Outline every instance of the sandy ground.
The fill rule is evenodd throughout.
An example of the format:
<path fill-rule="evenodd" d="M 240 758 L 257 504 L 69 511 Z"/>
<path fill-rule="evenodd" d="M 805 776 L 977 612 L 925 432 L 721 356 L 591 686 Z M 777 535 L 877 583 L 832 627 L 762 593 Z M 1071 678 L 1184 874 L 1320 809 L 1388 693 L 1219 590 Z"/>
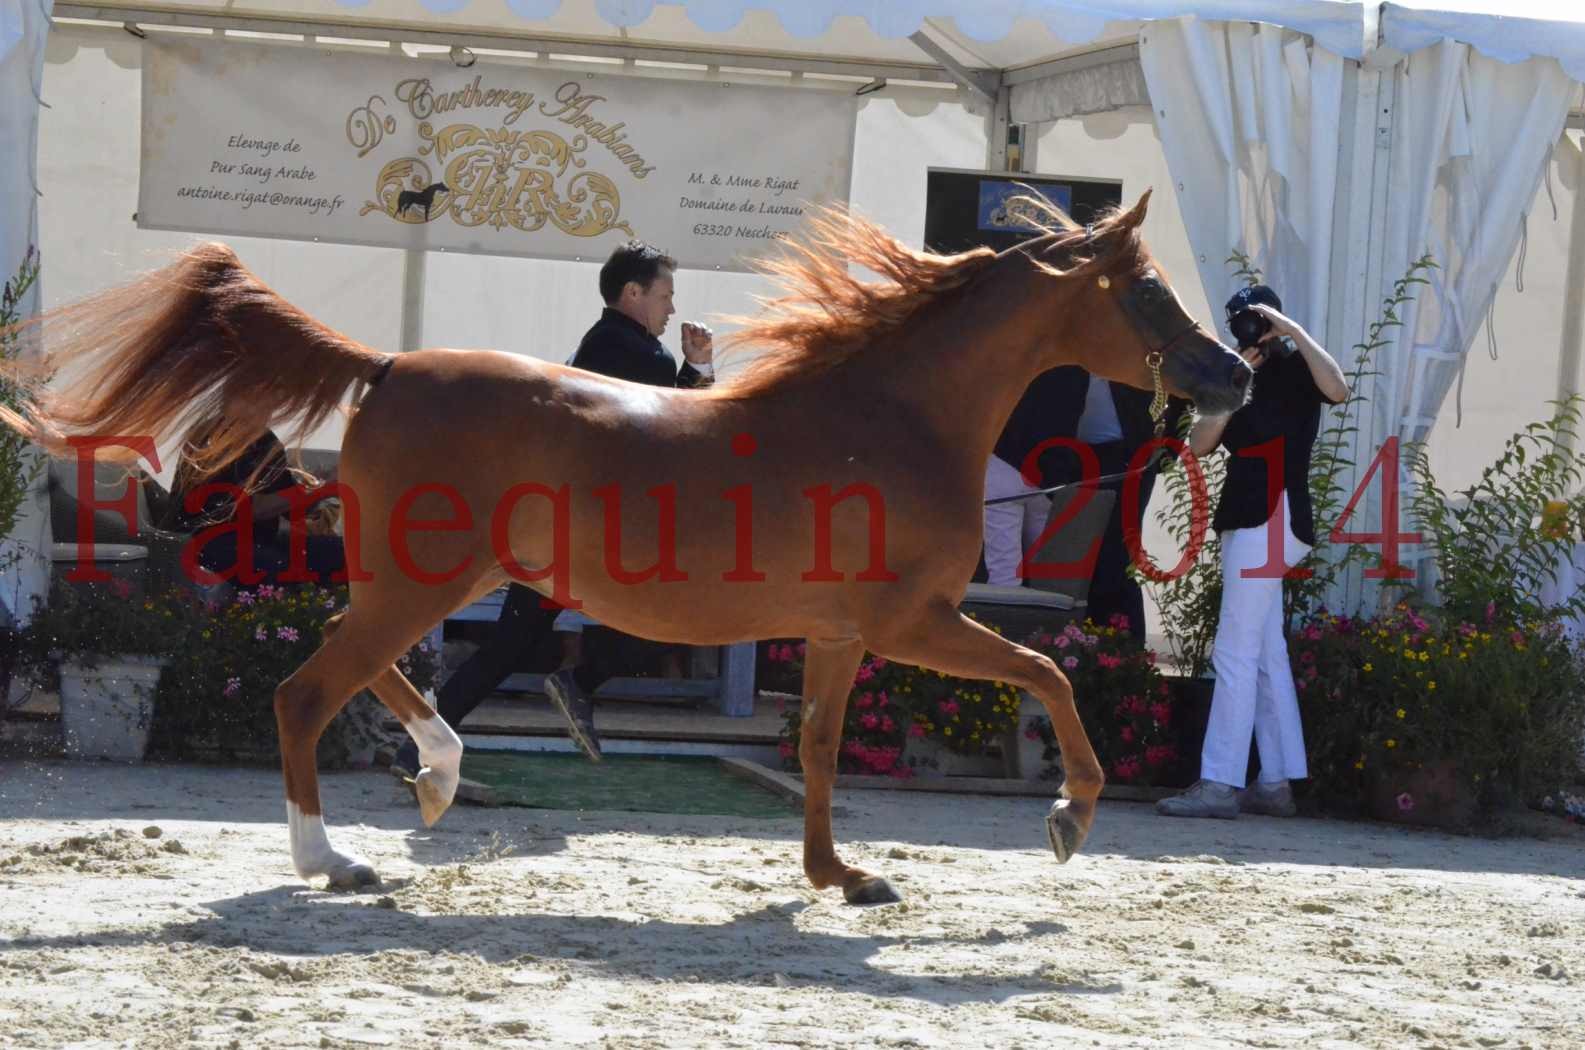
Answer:
<path fill-rule="evenodd" d="M 806 887 L 799 866 L 800 821 L 455 807 L 434 830 L 422 830 L 407 794 L 384 772 L 326 776 L 324 790 L 338 845 L 363 852 L 386 880 L 375 893 L 333 894 L 299 884 L 289 868 L 278 775 L 264 771 L 9 762 L 0 769 L 0 1043 L 10 1047 L 716 1047 L 1413 1047 L 1585 1047 L 1585 848 L 1579 836 L 1479 840 L 1360 824 L 1245 818 L 1233 823 L 1169 821 L 1134 803 L 1104 803 L 1086 852 L 1064 868 L 1045 849 L 1040 801 L 876 792 L 845 792 L 837 827 L 849 855 L 888 874 L 908 897 L 903 905 L 858 910 Z"/>

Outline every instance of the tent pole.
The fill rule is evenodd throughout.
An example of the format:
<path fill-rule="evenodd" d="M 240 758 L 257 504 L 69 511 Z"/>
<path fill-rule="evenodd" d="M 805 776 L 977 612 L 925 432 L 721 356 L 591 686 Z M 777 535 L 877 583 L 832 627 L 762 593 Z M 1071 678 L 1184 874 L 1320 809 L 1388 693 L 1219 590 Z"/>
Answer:
<path fill-rule="evenodd" d="M 1570 231 L 1569 252 L 1565 283 L 1565 296 L 1557 388 L 1557 400 L 1565 400 L 1579 392 L 1579 368 L 1582 348 L 1585 344 L 1585 150 L 1575 150 L 1571 159 L 1575 169 L 1574 185 L 1575 191 Z M 1572 435 L 1565 435 L 1562 442 L 1563 452 L 1574 453 L 1577 444 Z"/>
<path fill-rule="evenodd" d="M 402 306 L 400 334 L 400 349 L 404 353 L 420 348 L 423 331 L 425 277 L 427 253 L 420 249 L 409 249 L 404 252 Z"/>

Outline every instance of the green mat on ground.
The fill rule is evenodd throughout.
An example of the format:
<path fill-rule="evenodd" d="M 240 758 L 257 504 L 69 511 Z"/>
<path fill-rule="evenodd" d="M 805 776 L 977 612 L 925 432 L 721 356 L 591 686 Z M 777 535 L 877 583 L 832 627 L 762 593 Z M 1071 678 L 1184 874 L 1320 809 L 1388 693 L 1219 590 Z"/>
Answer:
<path fill-rule="evenodd" d="M 607 755 L 599 765 L 579 755 L 559 753 L 469 750 L 462 761 L 462 775 L 491 787 L 502 804 L 561 810 L 600 810 L 734 816 L 756 818 L 786 818 L 797 813 L 792 803 L 764 788 L 726 772 L 715 758 L 697 756 Z"/>

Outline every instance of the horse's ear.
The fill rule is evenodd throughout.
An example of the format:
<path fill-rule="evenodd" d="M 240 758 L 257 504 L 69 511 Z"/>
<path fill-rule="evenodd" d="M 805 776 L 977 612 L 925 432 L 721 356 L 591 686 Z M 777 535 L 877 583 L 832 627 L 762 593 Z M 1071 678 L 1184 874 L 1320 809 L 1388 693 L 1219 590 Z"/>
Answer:
<path fill-rule="evenodd" d="M 1137 227 L 1143 222 L 1148 209 L 1148 205 L 1153 192 L 1153 188 L 1147 188 L 1133 208 L 1121 217 L 1121 224 L 1129 228 Z"/>

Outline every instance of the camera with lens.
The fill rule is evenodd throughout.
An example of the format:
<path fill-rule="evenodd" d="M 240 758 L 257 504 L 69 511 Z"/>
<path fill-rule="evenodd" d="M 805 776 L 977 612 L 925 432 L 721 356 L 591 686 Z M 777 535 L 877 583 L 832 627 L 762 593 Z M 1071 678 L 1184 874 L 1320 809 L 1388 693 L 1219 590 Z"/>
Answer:
<path fill-rule="evenodd" d="M 1278 311 L 1282 309 L 1281 300 L 1270 287 L 1258 284 L 1240 289 L 1226 302 L 1227 326 L 1241 351 L 1256 346 L 1272 327 L 1271 322 L 1251 307 L 1257 304 L 1267 306 Z M 1297 349 L 1287 338 L 1269 341 L 1269 350 L 1277 356 L 1287 356 Z"/>

